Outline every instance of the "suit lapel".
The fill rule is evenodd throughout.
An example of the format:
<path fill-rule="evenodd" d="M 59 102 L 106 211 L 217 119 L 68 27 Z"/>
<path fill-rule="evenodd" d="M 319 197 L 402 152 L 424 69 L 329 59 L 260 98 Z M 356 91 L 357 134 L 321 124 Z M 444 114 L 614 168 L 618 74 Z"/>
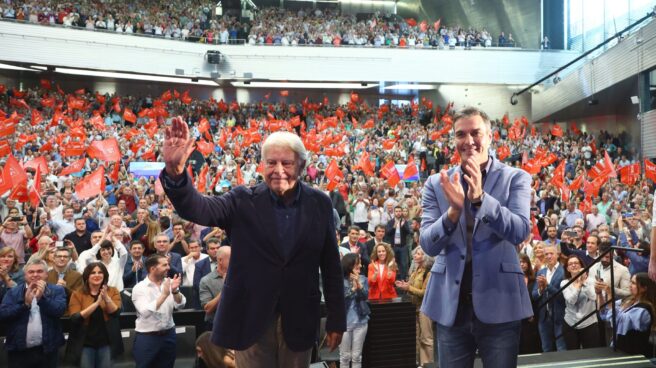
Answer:
<path fill-rule="evenodd" d="M 282 246 L 278 235 L 277 226 L 275 218 L 275 214 L 273 208 L 272 201 L 267 185 L 261 184 L 255 188 L 255 193 L 253 201 L 254 207 L 253 212 L 255 212 L 260 222 L 263 226 L 264 233 L 262 236 L 267 239 L 271 246 L 262 246 L 263 249 L 269 253 L 273 252 L 279 261 L 283 261 Z"/>

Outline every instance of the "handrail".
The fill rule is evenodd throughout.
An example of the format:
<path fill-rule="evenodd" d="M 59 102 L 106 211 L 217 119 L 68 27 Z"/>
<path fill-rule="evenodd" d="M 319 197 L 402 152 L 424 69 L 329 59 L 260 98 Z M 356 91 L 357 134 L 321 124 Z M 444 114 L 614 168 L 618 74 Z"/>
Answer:
<path fill-rule="evenodd" d="M 518 102 L 517 97 L 555 75 L 584 58 L 615 39 L 621 37 L 625 33 L 644 21 L 656 15 L 656 12 L 652 11 L 646 15 L 617 33 L 591 49 L 554 71 L 548 74 L 536 82 L 515 93 L 511 94 L 510 103 L 515 106 Z"/>
<path fill-rule="evenodd" d="M 570 279 L 565 285 L 559 288 L 557 292 L 547 298 L 548 299 L 536 308 L 540 310 L 546 306 L 562 293 L 568 287 L 577 279 L 584 274 L 588 272 L 591 267 L 602 259 L 606 254 L 611 253 L 610 274 L 610 286 L 613 290 L 611 295 L 615 296 L 614 287 L 614 266 L 613 264 L 614 260 L 613 251 L 617 250 L 637 252 L 642 252 L 642 249 L 629 248 L 618 246 L 611 246 L 597 257 L 593 262 L 588 265 L 575 276 Z M 613 335 L 612 340 L 614 349 L 616 349 L 616 334 L 617 336 L 616 322 L 617 312 L 613 297 L 597 309 L 584 317 L 572 326 L 574 328 L 581 323 L 597 313 L 601 309 L 605 307 L 610 303 L 612 311 L 612 321 L 611 325 L 613 329 Z"/>

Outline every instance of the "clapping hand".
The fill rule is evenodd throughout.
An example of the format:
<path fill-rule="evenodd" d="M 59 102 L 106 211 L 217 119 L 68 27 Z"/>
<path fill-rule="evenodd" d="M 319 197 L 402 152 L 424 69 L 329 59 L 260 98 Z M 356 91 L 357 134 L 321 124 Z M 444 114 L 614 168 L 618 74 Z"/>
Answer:
<path fill-rule="evenodd" d="M 170 286 L 171 290 L 177 290 L 179 287 L 182 281 L 180 276 L 178 275 L 180 274 L 175 274 L 173 278 L 169 280 L 171 280 Z"/>
<path fill-rule="evenodd" d="M 441 187 L 448 202 L 451 208 L 452 208 L 459 213 L 461 212 L 464 206 L 464 199 L 465 195 L 464 190 L 460 181 L 460 175 L 458 172 L 454 173 L 452 177 L 449 178 L 447 170 L 442 170 L 440 173 L 440 181 Z"/>

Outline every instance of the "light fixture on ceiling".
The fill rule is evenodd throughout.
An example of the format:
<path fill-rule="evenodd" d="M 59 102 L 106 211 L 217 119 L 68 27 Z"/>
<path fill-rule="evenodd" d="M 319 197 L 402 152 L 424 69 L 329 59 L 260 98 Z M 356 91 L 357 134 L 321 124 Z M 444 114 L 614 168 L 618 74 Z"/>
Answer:
<path fill-rule="evenodd" d="M 557 74 L 553 79 L 553 81 L 552 79 L 554 85 L 558 84 L 561 80 L 561 79 Z"/>
<path fill-rule="evenodd" d="M 242 81 L 244 82 L 235 81 L 231 83 L 234 87 L 253 88 L 290 88 L 313 89 L 364 89 L 378 86 L 377 84 L 357 83 L 336 83 L 330 82 L 326 83 L 320 82 L 283 82 L 261 81 Z"/>
<path fill-rule="evenodd" d="M 428 84 L 398 84 L 394 85 L 391 85 L 384 88 L 386 90 L 432 90 L 436 88 L 434 85 Z"/>
<path fill-rule="evenodd" d="M 28 71 L 35 72 L 36 70 L 30 68 L 26 68 L 9 64 L 0 63 L 0 69 L 11 70 Z"/>
<path fill-rule="evenodd" d="M 122 79 L 159 82 L 185 84 L 197 84 L 211 86 L 217 86 L 216 82 L 210 80 L 195 78 L 188 78 L 172 77 L 155 75 L 137 74 L 113 72 L 97 71 L 81 69 L 65 68 L 56 67 L 54 71 L 63 74 L 98 77 Z M 42 70 L 48 70 L 49 67 L 33 66 L 34 68 Z"/>

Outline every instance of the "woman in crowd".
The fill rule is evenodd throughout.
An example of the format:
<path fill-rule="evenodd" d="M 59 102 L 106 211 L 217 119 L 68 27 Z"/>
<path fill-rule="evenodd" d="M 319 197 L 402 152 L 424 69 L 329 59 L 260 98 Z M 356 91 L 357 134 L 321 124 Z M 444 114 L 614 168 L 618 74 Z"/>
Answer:
<path fill-rule="evenodd" d="M 381 224 L 382 220 L 383 212 L 383 208 L 379 204 L 379 200 L 377 197 L 373 197 L 371 203 L 372 203 L 369 209 L 368 216 L 368 226 L 367 231 L 371 234 L 375 234 L 375 227 L 380 224 Z"/>
<path fill-rule="evenodd" d="M 568 350 L 584 349 L 601 346 L 601 342 L 599 336 L 599 330 L 596 313 L 579 323 L 581 319 L 596 310 L 596 298 L 593 279 L 588 277 L 587 271 L 579 277 L 562 292 L 565 300 L 566 305 L 563 328 L 563 334 Z M 565 265 L 564 278 L 559 287 L 562 287 L 579 274 L 584 267 L 584 261 L 577 255 L 570 255 L 567 259 Z"/>
<path fill-rule="evenodd" d="M 19 268 L 19 261 L 14 248 L 6 246 L 7 247 L 0 248 L 0 286 L 4 289 L 15 287 L 18 284 L 24 282 L 24 275 L 22 269 Z"/>
<path fill-rule="evenodd" d="M 360 275 L 362 265 L 359 254 L 349 253 L 344 255 L 341 261 L 344 277 L 344 287 L 347 322 L 346 330 L 343 335 L 341 343 L 339 346 L 340 358 L 340 367 L 346 367 L 359 368 L 362 364 L 362 351 L 368 327 L 368 323 L 370 311 L 367 302 L 368 294 L 367 279 L 362 275 Z"/>
<path fill-rule="evenodd" d="M 433 259 L 425 254 L 421 247 L 416 247 L 413 251 L 413 271 L 410 276 L 409 281 L 396 281 L 396 286 L 400 289 L 406 291 L 410 296 L 412 302 L 416 307 L 416 340 L 417 360 L 420 366 L 434 361 L 433 334 L 432 322 L 427 316 L 420 312 L 420 308 L 422 303 L 427 283 L 430 277 L 430 269 L 433 263 Z"/>
<path fill-rule="evenodd" d="M 532 300 L 532 304 L 534 315 L 535 316 L 522 320 L 522 326 L 520 338 L 520 354 L 527 354 L 538 353 L 542 351 L 541 347 L 541 343 L 538 330 L 537 311 L 538 304 L 537 301 Z M 528 255 L 524 253 L 519 253 L 520 266 L 524 275 L 524 280 L 530 295 L 532 291 L 536 280 L 535 273 Z"/>
<path fill-rule="evenodd" d="M 128 253 L 124 246 L 118 239 L 122 235 L 118 232 L 113 234 L 112 240 L 104 239 L 100 241 L 91 248 L 82 252 L 79 257 L 77 263 L 78 269 L 85 269 L 87 265 L 97 260 L 102 262 L 107 269 L 109 274 L 107 282 L 109 286 L 116 288 L 119 292 L 123 290 L 123 280 L 122 278 L 125 265 L 127 261 Z"/>
<path fill-rule="evenodd" d="M 146 222 L 147 224 L 147 229 L 145 234 L 139 239 L 144 247 L 144 255 L 151 255 L 155 253 L 154 243 L 154 239 L 157 234 L 161 233 L 161 228 L 159 222 L 155 220 L 148 218 Z"/>
<path fill-rule="evenodd" d="M 537 242 L 533 247 L 533 256 L 531 260 L 531 264 L 533 265 L 534 273 L 536 273 L 546 265 L 546 261 L 544 255 L 544 242 Z"/>
<path fill-rule="evenodd" d="M 52 232 L 51 225 L 45 224 L 35 233 L 36 235 L 29 240 L 28 245 L 30 249 L 32 254 L 38 253 L 39 249 L 38 244 L 39 239 L 43 236 L 47 236 L 54 241 L 58 241 L 56 233 Z"/>
<path fill-rule="evenodd" d="M 650 333 L 654 326 L 654 306 L 656 302 L 656 284 L 649 278 L 648 273 L 641 273 L 631 276 L 630 295 L 622 300 L 615 301 L 616 307 L 616 312 L 617 348 L 629 354 L 642 354 L 646 356 L 651 356 L 651 351 L 649 341 Z M 612 309 L 608 305 L 601 309 L 600 314 L 602 319 L 609 320 L 612 318 Z M 597 292 L 598 305 L 602 305 L 606 303 L 606 297 L 603 293 Z"/>
<path fill-rule="evenodd" d="M 397 294 L 395 287 L 396 272 L 398 268 L 394 258 L 394 253 L 390 245 L 386 243 L 379 243 L 374 249 L 371 255 L 371 262 L 368 267 L 369 300 L 376 300 L 396 298 Z"/>
<path fill-rule="evenodd" d="M 118 317 L 120 312 L 121 298 L 118 290 L 108 285 L 108 270 L 102 262 L 91 262 L 82 272 L 83 288 L 72 293 L 69 304 L 68 313 L 71 317 L 71 321 L 73 325 L 66 349 L 66 360 L 83 368 L 111 368 L 111 358 L 123 353 L 122 339 Z"/>
<path fill-rule="evenodd" d="M 233 350 L 228 349 L 218 346 L 211 342 L 211 331 L 205 331 L 196 339 L 196 346 L 197 358 L 196 368 L 236 368 L 235 359 L 235 355 Z"/>

